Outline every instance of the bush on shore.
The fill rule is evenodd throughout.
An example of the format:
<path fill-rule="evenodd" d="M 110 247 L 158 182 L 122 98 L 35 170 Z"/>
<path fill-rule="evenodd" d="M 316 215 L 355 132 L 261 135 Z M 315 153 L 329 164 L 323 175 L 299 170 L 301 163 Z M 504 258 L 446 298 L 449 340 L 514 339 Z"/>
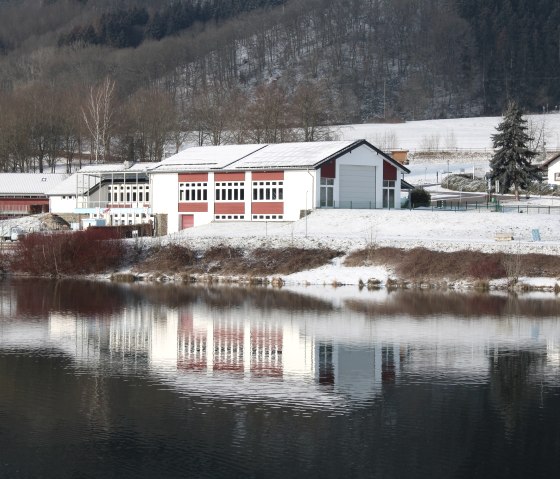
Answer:
<path fill-rule="evenodd" d="M 59 232 L 46 234 L 34 233 L 25 236 L 18 241 L 13 255 L 9 257 L 7 269 L 11 271 L 36 275 L 47 275 L 54 276 L 80 274 L 91 274 L 102 273 L 118 267 L 124 258 L 126 249 L 120 240 L 105 236 L 101 237 L 93 229 L 75 232 Z"/>
<path fill-rule="evenodd" d="M 346 266 L 384 265 L 391 268 L 399 278 L 415 281 L 426 279 L 440 279 L 459 280 L 463 279 L 486 280 L 504 278 L 516 279 L 520 276 L 541 276 L 556 277 L 560 276 L 560 257 L 547 255 L 533 254 L 484 253 L 476 251 L 466 251 L 446 252 L 434 251 L 423 248 L 416 248 L 409 250 L 390 247 L 368 248 L 355 251 L 348 255 L 344 262 Z"/>
<path fill-rule="evenodd" d="M 274 274 L 290 274 L 296 272 L 315 268 L 326 264 L 336 256 L 342 256 L 342 252 L 327 248 L 306 249 L 293 247 L 283 248 L 260 248 L 248 251 L 224 245 L 214 246 L 203 252 L 197 253 L 186 246 L 174 245 L 168 245 L 148 252 L 147 257 L 136 265 L 135 272 L 162 272 L 200 274 L 244 275 L 263 276 Z"/>

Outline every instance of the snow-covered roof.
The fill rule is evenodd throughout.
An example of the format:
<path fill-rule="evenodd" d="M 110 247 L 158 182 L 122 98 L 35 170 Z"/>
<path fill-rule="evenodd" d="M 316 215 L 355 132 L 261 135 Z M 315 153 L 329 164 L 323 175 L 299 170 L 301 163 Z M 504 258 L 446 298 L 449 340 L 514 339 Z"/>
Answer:
<path fill-rule="evenodd" d="M 341 141 L 307 142 L 272 144 L 248 145 L 231 145 L 196 147 L 188 148 L 156 165 L 150 172 L 155 173 L 195 171 L 234 170 L 252 170 L 277 168 L 284 169 L 298 169 L 313 168 L 330 158 L 338 156 L 360 145 L 365 144 L 372 148 L 396 166 L 408 173 L 407 168 L 396 162 L 388 155 L 382 152 L 363 140 L 347 140 Z"/>
<path fill-rule="evenodd" d="M 551 157 L 543 162 L 539 165 L 538 166 L 543 169 L 546 167 L 548 167 L 555 162 L 560 159 L 560 153 L 556 153 Z"/>
<path fill-rule="evenodd" d="M 47 196 L 75 195 L 77 188 L 77 178 L 78 174 L 74 173 L 63 181 L 59 183 L 55 186 L 46 192 Z"/>
<path fill-rule="evenodd" d="M 338 153 L 342 150 L 349 147 L 356 142 L 352 140 L 345 141 L 335 141 L 296 143 L 291 143 L 271 144 L 240 160 L 233 165 L 235 169 L 255 169 L 278 168 L 303 168 L 315 166 L 326 159 Z"/>
<path fill-rule="evenodd" d="M 63 181 L 69 175 L 56 173 L 0 173 L 0 196 L 15 196 L 38 195 L 44 195 L 55 186 Z"/>
<path fill-rule="evenodd" d="M 126 163 L 107 163 L 87 165 L 79 170 L 79 173 L 91 174 L 100 173 L 104 174 L 111 173 L 132 173 L 136 172 L 141 173 L 145 172 L 149 169 L 159 164 L 155 162 L 139 162 L 130 164 Z"/>
<path fill-rule="evenodd" d="M 156 172 L 167 172 L 191 170 L 200 171 L 206 171 L 223 169 L 251 154 L 267 146 L 251 144 L 249 145 L 229 145 L 196 147 L 188 148 L 164 160 L 151 171 Z"/>

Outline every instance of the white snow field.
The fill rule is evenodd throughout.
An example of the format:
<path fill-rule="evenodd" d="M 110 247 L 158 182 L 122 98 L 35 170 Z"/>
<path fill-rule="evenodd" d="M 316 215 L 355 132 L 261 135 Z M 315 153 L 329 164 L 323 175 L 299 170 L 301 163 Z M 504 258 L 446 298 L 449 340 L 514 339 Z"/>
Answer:
<path fill-rule="evenodd" d="M 341 140 L 366 139 L 371 143 L 383 149 L 405 149 L 415 152 L 428 149 L 437 150 L 460 150 L 474 152 L 492 150 L 491 134 L 496 133 L 495 127 L 502 121 L 502 117 L 475 117 L 468 118 L 416 121 L 400 123 L 382 123 L 345 125 L 335 128 L 335 134 Z M 560 150 L 560 114 L 556 113 L 524 116 L 528 122 L 529 130 L 537 132 L 544 130 L 547 148 L 553 150 Z"/>

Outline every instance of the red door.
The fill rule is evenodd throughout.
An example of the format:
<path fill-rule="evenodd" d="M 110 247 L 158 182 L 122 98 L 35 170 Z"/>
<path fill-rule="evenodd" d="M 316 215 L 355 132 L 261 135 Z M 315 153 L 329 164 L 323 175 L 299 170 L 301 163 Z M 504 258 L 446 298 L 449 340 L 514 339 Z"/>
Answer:
<path fill-rule="evenodd" d="M 182 215 L 181 218 L 181 229 L 183 229 L 190 228 L 194 226 L 194 215 Z"/>

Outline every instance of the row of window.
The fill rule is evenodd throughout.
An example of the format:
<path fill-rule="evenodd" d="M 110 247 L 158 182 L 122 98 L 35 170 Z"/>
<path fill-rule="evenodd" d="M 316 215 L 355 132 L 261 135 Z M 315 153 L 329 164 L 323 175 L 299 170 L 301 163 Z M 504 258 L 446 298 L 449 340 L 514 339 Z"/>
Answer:
<path fill-rule="evenodd" d="M 107 197 L 108 202 L 118 203 L 129 202 L 149 202 L 150 198 L 149 185 L 145 184 L 135 184 L 131 185 L 120 184 L 116 185 L 109 185 Z"/>
<path fill-rule="evenodd" d="M 244 220 L 246 216 L 242 215 L 215 215 L 215 220 L 219 220 L 217 221 L 224 220 Z"/>
<path fill-rule="evenodd" d="M 214 219 L 218 221 L 245 220 L 245 215 L 215 215 Z M 252 215 L 252 220 L 283 220 L 283 215 Z"/>
<path fill-rule="evenodd" d="M 252 200 L 256 202 L 261 201 L 283 201 L 283 181 L 256 181 L 252 183 Z M 179 185 L 179 202 L 203 202 L 208 201 L 208 182 L 181 182 Z M 219 202 L 222 201 L 245 201 L 245 182 L 217 182 L 215 185 L 215 201 Z"/>

